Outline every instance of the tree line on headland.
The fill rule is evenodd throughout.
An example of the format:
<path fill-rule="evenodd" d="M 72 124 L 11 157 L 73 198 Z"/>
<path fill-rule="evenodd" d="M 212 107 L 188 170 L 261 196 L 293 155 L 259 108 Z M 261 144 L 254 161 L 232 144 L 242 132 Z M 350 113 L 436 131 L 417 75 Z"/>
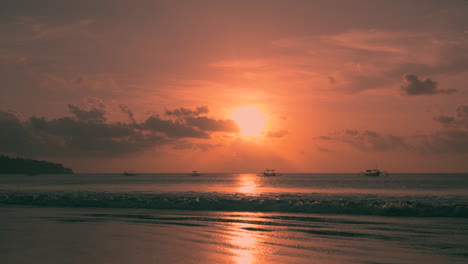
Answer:
<path fill-rule="evenodd" d="M 30 159 L 20 158 L 11 158 L 4 155 L 0 155 L 0 174 L 27 174 L 31 175 L 42 174 L 72 174 L 73 170 L 69 168 L 65 168 L 62 164 L 54 163 L 49 162 Z"/>

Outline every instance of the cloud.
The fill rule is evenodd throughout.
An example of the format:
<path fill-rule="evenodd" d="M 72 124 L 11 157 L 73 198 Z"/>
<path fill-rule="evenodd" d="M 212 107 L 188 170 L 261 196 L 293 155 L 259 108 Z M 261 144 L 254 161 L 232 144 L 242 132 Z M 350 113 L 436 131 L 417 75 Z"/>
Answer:
<path fill-rule="evenodd" d="M 448 127 L 460 129 L 468 128 L 468 105 L 462 105 L 458 107 L 457 106 L 456 113 L 454 116 L 448 116 L 444 115 L 438 116 L 433 117 L 433 121 L 434 120 L 440 124 L 445 126 Z"/>
<path fill-rule="evenodd" d="M 50 90 L 56 91 L 65 89 L 67 90 L 95 92 L 98 91 L 105 91 L 122 92 L 119 85 L 116 80 L 108 77 L 106 78 L 94 78 L 92 79 L 85 76 L 80 76 L 76 78 L 72 79 L 68 79 L 57 75 L 51 74 L 47 74 L 44 76 L 42 76 L 41 86 L 46 88 Z"/>
<path fill-rule="evenodd" d="M 441 124 L 445 125 L 449 125 L 454 123 L 455 119 L 455 118 L 450 116 L 446 116 L 440 115 L 442 116 L 437 116 L 433 117 L 433 119 Z"/>
<path fill-rule="evenodd" d="M 190 117 L 186 118 L 186 121 L 188 125 L 193 126 L 205 131 L 213 131 L 234 132 L 239 132 L 239 127 L 235 121 L 230 119 L 220 120 L 212 119 L 204 116 L 202 117 Z"/>
<path fill-rule="evenodd" d="M 433 120 L 442 126 L 441 129 L 421 134 L 404 137 L 390 134 L 382 134 L 372 131 L 362 131 L 348 129 L 326 135 L 320 136 L 313 138 L 316 140 L 332 142 L 339 142 L 347 144 L 360 151 L 367 152 L 407 151 L 411 151 L 428 154 L 450 154 L 463 155 L 468 154 L 468 105 L 462 105 L 456 108 L 454 116 L 446 115 L 434 116 Z M 322 147 L 317 150 L 323 152 Z"/>
<path fill-rule="evenodd" d="M 122 156 L 164 146 L 175 147 L 184 142 L 191 145 L 192 149 L 208 150 L 211 146 L 209 143 L 201 142 L 195 144 L 186 140 L 193 139 L 207 140 L 213 132 L 236 132 L 232 120 L 216 119 L 205 117 L 185 117 L 177 120 L 163 119 L 158 115 L 154 115 L 141 122 L 137 122 L 133 117 L 133 112 L 126 106 L 120 104 L 120 109 L 129 115 L 132 123 L 109 122 L 106 117 L 107 113 L 106 106 L 98 101 L 91 100 L 91 105 L 86 109 L 73 105 L 68 105 L 70 116 L 51 119 L 33 116 L 22 121 L 16 113 L 9 111 L 0 111 L 0 153 L 20 155 L 65 156 Z M 200 114 L 207 111 L 207 107 L 200 107 L 194 110 L 186 109 L 194 113 Z M 204 120 L 198 124 L 192 120 Z"/>
<path fill-rule="evenodd" d="M 0 151 L 9 152 L 20 150 L 24 150 L 26 142 L 25 140 L 28 136 L 28 132 L 26 128 L 22 125 L 20 119 L 16 114 L 9 111 L 0 111 Z"/>
<path fill-rule="evenodd" d="M 143 129 L 155 132 L 160 132 L 165 134 L 166 136 L 176 138 L 182 138 L 186 137 L 191 138 L 210 138 L 210 136 L 204 131 L 196 129 L 183 123 L 178 121 L 168 120 L 161 119 L 157 114 L 148 118 L 141 126 Z"/>
<path fill-rule="evenodd" d="M 316 145 L 317 152 L 318 151 L 323 153 L 334 152 L 336 152 L 332 150 L 327 148 L 322 147 L 318 145 Z"/>
<path fill-rule="evenodd" d="M 177 109 L 171 110 L 166 110 L 165 113 L 168 116 L 184 117 L 187 116 L 197 116 L 201 114 L 205 114 L 209 113 L 209 108 L 206 106 L 201 106 L 199 107 L 198 107 L 194 110 L 189 109 L 185 108 L 182 107 Z"/>
<path fill-rule="evenodd" d="M 128 115 L 129 119 L 134 123 L 136 123 L 136 120 L 135 120 L 133 112 L 131 111 L 127 105 L 120 104 L 119 107 L 122 112 Z"/>
<path fill-rule="evenodd" d="M 200 150 L 205 152 L 221 146 L 223 145 L 220 144 L 199 143 L 183 142 L 182 142 L 182 143 L 174 145 L 174 149 L 181 150 L 188 150 L 186 149 L 195 150 Z"/>
<path fill-rule="evenodd" d="M 403 79 L 403 83 L 400 87 L 403 94 L 411 96 L 426 95 L 445 94 L 449 94 L 457 91 L 454 89 L 439 89 L 437 82 L 433 81 L 429 78 L 427 78 L 424 80 L 420 80 L 417 75 L 411 74 L 406 74 Z"/>
<path fill-rule="evenodd" d="M 297 80 L 302 79 L 304 86 L 313 82 L 313 87 L 327 87 L 327 90 L 348 93 L 353 93 L 381 89 L 392 89 L 399 84 L 400 77 L 408 73 L 421 73 L 440 76 L 444 81 L 459 74 L 468 72 L 468 38 L 461 36 L 459 32 L 450 30 L 442 32 L 434 31 L 429 33 L 418 30 L 360 30 L 345 30 L 335 34 L 312 35 L 288 37 L 274 41 L 274 45 L 290 53 L 290 57 L 284 57 L 273 64 L 281 66 L 286 70 L 301 73 L 300 69 L 306 69 L 311 68 L 315 70 L 315 76 L 302 76 L 298 74 L 293 77 Z M 455 89 L 443 90 L 438 88 L 437 93 L 453 93 Z"/>
<path fill-rule="evenodd" d="M 460 154 L 468 154 L 468 130 L 464 129 L 450 129 L 448 130 L 444 130 L 433 133 L 423 138 L 422 145 L 422 150 L 426 152 L 441 154 L 451 153 Z"/>
<path fill-rule="evenodd" d="M 89 30 L 94 21 L 90 20 L 85 20 L 61 21 L 57 23 L 57 21 L 52 22 L 45 18 L 39 18 L 40 16 L 13 16 L 9 18 L 9 23 L 1 26 L 8 38 L 5 38 L 1 41 L 5 42 L 17 44 L 34 41 L 60 40 L 72 37 L 76 39 L 80 37 L 87 37 L 91 40 L 93 36 Z"/>
<path fill-rule="evenodd" d="M 267 132 L 266 136 L 269 137 L 276 138 L 280 138 L 284 137 L 289 134 L 289 132 L 285 130 L 273 131 L 272 132 L 271 130 Z"/>
<path fill-rule="evenodd" d="M 350 136 L 356 136 L 360 133 L 359 132 L 358 130 L 347 129 L 343 131 L 344 134 Z"/>
<path fill-rule="evenodd" d="M 317 140 L 336 141 L 344 143 L 350 145 L 355 148 L 361 151 L 366 152 L 377 152 L 398 151 L 405 150 L 409 147 L 404 138 L 402 137 L 389 134 L 384 135 L 373 131 L 366 130 L 362 132 L 356 130 L 352 130 L 348 129 L 333 134 L 329 136 L 320 136 L 313 139 Z"/>
<path fill-rule="evenodd" d="M 468 105 L 462 105 L 460 106 L 456 109 L 457 115 L 458 118 L 462 120 L 468 120 Z"/>
<path fill-rule="evenodd" d="M 424 152 L 439 153 L 447 153 L 468 154 L 468 105 L 462 105 L 456 108 L 456 114 L 453 116 L 437 116 L 432 118 L 444 127 L 444 129 L 427 135 L 422 138 L 422 148 Z"/>
<path fill-rule="evenodd" d="M 101 122 L 105 122 L 106 120 L 105 115 L 106 113 L 105 106 L 101 104 L 102 105 L 92 107 L 90 110 L 84 110 L 74 105 L 69 104 L 68 107 L 70 112 L 74 115 L 75 115 L 76 119 L 80 121 Z"/>

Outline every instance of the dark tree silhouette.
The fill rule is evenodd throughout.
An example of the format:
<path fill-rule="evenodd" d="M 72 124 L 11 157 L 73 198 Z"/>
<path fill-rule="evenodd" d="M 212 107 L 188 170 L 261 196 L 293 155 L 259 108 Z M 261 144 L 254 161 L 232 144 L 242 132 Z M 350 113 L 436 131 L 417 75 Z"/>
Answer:
<path fill-rule="evenodd" d="M 20 158 L 11 158 L 7 156 L 0 155 L 0 174 L 28 174 L 32 175 L 37 174 L 69 174 L 73 173 L 72 169 L 63 167 L 63 165 L 57 163 L 53 163 L 45 161 L 41 161 L 37 160 Z"/>

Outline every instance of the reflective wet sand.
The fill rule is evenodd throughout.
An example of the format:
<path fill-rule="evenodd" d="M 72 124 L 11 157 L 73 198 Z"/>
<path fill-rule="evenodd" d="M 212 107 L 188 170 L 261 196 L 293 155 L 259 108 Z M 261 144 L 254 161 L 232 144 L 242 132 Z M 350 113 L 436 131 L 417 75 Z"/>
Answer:
<path fill-rule="evenodd" d="M 1 206 L 0 211 L 0 254 L 3 263 L 94 263 L 235 263 L 240 264 L 271 263 L 466 263 L 468 256 L 468 224 L 464 219 L 450 218 L 415 218 L 299 214 L 187 211 L 169 210 L 78 208 Z"/>

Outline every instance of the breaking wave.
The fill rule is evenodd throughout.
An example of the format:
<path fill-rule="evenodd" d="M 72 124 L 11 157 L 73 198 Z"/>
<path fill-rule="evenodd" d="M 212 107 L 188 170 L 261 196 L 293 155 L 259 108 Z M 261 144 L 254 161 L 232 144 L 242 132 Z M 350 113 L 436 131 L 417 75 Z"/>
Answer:
<path fill-rule="evenodd" d="M 239 211 L 254 212 L 285 212 L 308 213 L 343 214 L 393 216 L 428 217 L 468 217 L 468 204 L 466 200 L 455 197 L 412 197 L 408 196 L 400 197 L 372 196 L 330 195 L 326 196 L 317 194 L 269 194 L 255 195 L 215 193 L 197 193 L 193 192 L 177 193 L 121 193 L 78 191 L 0 191 L 0 204 L 6 204 L 44 206 L 93 207 L 118 208 L 176 209 L 181 210 Z"/>

